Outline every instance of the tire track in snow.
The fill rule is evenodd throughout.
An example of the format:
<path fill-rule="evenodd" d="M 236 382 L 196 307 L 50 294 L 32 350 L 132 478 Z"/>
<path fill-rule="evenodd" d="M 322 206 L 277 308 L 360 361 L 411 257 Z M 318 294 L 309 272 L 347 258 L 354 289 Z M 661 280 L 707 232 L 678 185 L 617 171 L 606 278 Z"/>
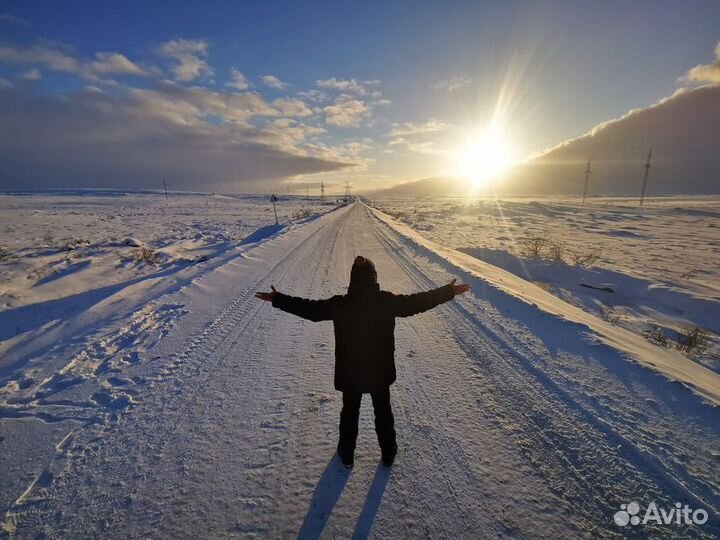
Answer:
<path fill-rule="evenodd" d="M 492 497 L 492 488 L 486 487 L 482 472 L 492 465 L 492 457 L 480 467 L 476 467 L 477 455 L 473 456 L 464 449 L 468 446 L 468 432 L 462 440 L 451 434 L 450 417 L 472 423 L 474 416 L 482 417 L 476 398 L 458 398 L 459 389 L 469 386 L 470 381 L 452 377 L 445 367 L 448 362 L 467 362 L 465 355 L 457 350 L 454 340 L 442 339 L 443 334 L 450 335 L 441 320 L 446 318 L 442 307 L 427 314 L 409 319 L 405 324 L 410 327 L 411 339 L 401 326 L 398 332 L 399 342 L 406 341 L 411 349 L 423 351 L 414 356 L 405 367 L 399 358 L 398 369 L 402 368 L 403 378 L 396 386 L 403 388 L 402 399 L 404 408 L 416 412 L 413 419 L 407 418 L 411 426 L 420 419 L 423 424 L 410 430 L 410 437 L 406 443 L 409 449 L 415 446 L 433 451 L 435 467 L 441 472 L 456 511 L 451 517 L 460 522 L 458 528 L 434 533 L 445 537 L 462 536 L 470 530 L 494 531 L 493 535 L 513 535 L 517 533 L 516 519 L 508 509 L 508 501 Z M 387 254 L 413 284 L 412 290 L 426 290 L 439 285 L 417 270 L 419 261 L 411 261 L 404 256 L 402 244 L 390 241 L 376 226 L 372 231 Z M 431 379 L 423 378 L 415 364 L 423 358 L 430 358 L 429 371 L 433 374 Z M 436 515 L 439 509 L 428 507 L 426 515 Z M 424 439 L 429 440 L 430 444 L 416 445 Z"/>
<path fill-rule="evenodd" d="M 187 416 L 188 411 L 196 409 L 198 399 L 206 395 L 209 384 L 218 382 L 218 373 L 222 373 L 228 363 L 236 359 L 240 350 L 244 352 L 245 360 L 234 370 L 239 379 L 244 377 L 251 382 L 256 376 L 258 362 L 263 361 L 263 355 L 259 353 L 264 345 L 262 340 L 250 340 L 250 348 L 243 349 L 248 343 L 248 338 L 258 333 L 272 310 L 254 299 L 254 291 L 261 289 L 269 289 L 270 284 L 282 282 L 291 271 L 296 268 L 298 261 L 314 251 L 307 246 L 314 245 L 326 234 L 328 229 L 332 231 L 332 224 L 343 216 L 339 215 L 305 238 L 239 297 L 228 312 L 214 321 L 214 334 L 229 334 L 212 347 L 196 346 L 190 352 L 199 351 L 198 354 L 213 359 L 212 363 L 198 363 L 199 369 L 204 370 L 202 382 L 191 391 L 192 397 L 187 400 L 183 410 L 177 415 L 181 418 Z M 167 524 L 169 517 L 177 517 L 171 512 L 175 498 L 176 485 L 168 485 L 164 493 L 152 493 L 143 499 L 164 501 L 157 511 L 158 518 L 151 526 L 169 536 L 183 533 L 173 528 L 173 523 Z M 247 534 L 266 534 L 269 529 L 267 524 L 243 524 L 236 532 Z M 185 472 L 191 468 L 186 464 L 196 458 L 195 454 L 191 451 L 182 451 L 180 461 L 180 469 Z M 254 515 L 262 512 L 255 512 L 258 501 L 274 501 L 270 495 L 251 494 Z M 207 415 L 207 409 L 193 415 L 201 420 Z M 189 376 L 183 376 L 181 380 L 191 380 L 200 373 Z M 163 485 L 160 481 L 151 485 Z M 179 448 L 186 446 L 180 441 Z M 166 440 L 175 440 L 171 436 Z M 247 428 L 253 428 L 251 423 Z"/>

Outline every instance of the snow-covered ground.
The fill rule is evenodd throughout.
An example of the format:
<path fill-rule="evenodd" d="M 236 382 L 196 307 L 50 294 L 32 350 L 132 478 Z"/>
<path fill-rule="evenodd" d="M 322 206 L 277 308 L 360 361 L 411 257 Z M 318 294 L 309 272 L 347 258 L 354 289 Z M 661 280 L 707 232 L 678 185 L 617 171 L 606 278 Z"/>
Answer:
<path fill-rule="evenodd" d="M 275 220 L 269 196 L 234 197 L 173 192 L 167 198 L 160 192 L 130 192 L 106 190 L 59 190 L 42 193 L 32 192 L 22 195 L 0 195 L 0 258 L 0 309 L 7 310 L 38 304 L 109 286 L 121 286 L 131 280 L 151 278 L 161 272 L 166 277 L 197 263 L 214 259 L 240 243 L 256 240 L 248 237 L 262 227 L 271 226 L 263 232 L 272 235 Z M 321 204 L 319 200 L 282 196 L 277 205 L 279 219 L 283 224 L 334 206 Z M 52 317 L 44 305 L 41 313 L 33 313 L 25 320 L 13 319 L 17 327 L 13 333 L 26 332 L 43 317 Z"/>
<path fill-rule="evenodd" d="M 377 199 L 374 204 L 437 243 L 466 253 L 542 286 L 564 300 L 656 342 L 667 340 L 666 347 L 677 347 L 677 339 L 696 327 L 702 331 L 699 346 L 686 352 L 689 357 L 720 373 L 720 196 L 670 197 L 649 199 L 639 208 L 637 199 L 590 197 L 584 206 L 577 198 L 502 198 L 498 199 L 416 198 Z M 524 241 L 544 237 L 545 242 L 538 256 L 530 252 Z M 553 260 L 552 245 L 556 246 L 565 262 Z"/>
<path fill-rule="evenodd" d="M 18 537 L 167 538 L 388 538 L 663 537 L 712 537 L 720 534 L 720 414 L 710 403 L 720 392 L 716 373 L 694 362 L 690 371 L 707 375 L 700 383 L 678 384 L 632 357 L 652 363 L 653 352 L 666 361 L 672 354 L 627 331 L 627 344 L 617 343 L 624 330 L 567 305 L 520 278 L 506 279 L 494 268 L 439 254 L 384 215 L 358 203 L 277 228 L 237 231 L 237 218 L 258 228 L 268 225 L 267 200 L 186 195 L 187 202 L 160 199 L 125 204 L 127 195 L 57 198 L 45 196 L 3 197 L 3 241 L 9 253 L 1 267 L 5 278 L 0 330 L 5 333 L 0 370 L 0 504 L 3 534 Z M 472 293 L 417 317 L 397 321 L 398 380 L 392 391 L 401 451 L 393 469 L 379 467 L 370 404 L 364 403 L 355 469 L 349 473 L 333 458 L 341 399 L 332 386 L 332 324 L 301 321 L 252 297 L 274 283 L 281 291 L 316 298 L 344 292 L 353 258 L 360 253 L 375 260 L 383 288 L 408 293 L 445 283 L 454 277 L 472 283 Z M 711 518 L 704 526 L 648 525 L 632 529 L 615 526 L 612 515 L 630 501 L 672 508 L 676 501 L 707 510 Z M 49 265 L 63 264 L 55 246 L 33 243 L 51 229 L 54 238 L 77 237 L 91 241 L 80 252 L 89 264 L 43 271 L 42 256 Z M 165 253 L 156 264 L 128 262 L 126 237 Z M 40 289 L 55 283 L 55 291 L 39 292 L 19 280 L 30 269 Z M 456 245 L 457 237 L 448 230 L 442 246 Z"/>

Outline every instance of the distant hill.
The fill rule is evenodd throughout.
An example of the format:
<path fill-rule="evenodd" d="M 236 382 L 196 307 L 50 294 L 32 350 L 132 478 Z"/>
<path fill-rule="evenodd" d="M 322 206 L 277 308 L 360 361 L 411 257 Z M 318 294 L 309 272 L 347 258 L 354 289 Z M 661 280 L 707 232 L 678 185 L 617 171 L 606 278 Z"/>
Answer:
<path fill-rule="evenodd" d="M 711 85 L 689 90 L 684 90 L 649 107 L 631 111 L 621 118 L 601 124 L 585 135 L 565 142 L 523 165 L 496 183 L 498 193 L 515 194 L 574 194 L 582 192 L 583 176 L 588 157 L 592 157 L 592 172 L 589 194 L 626 195 L 639 193 L 648 149 L 652 148 L 653 156 L 648 186 L 648 195 L 720 193 L 720 85 Z M 390 188 L 376 195 L 382 196 L 422 195 L 448 195 L 467 186 L 462 180 L 445 178 L 428 178 Z"/>
<path fill-rule="evenodd" d="M 468 187 L 467 183 L 464 179 L 449 177 L 431 177 L 418 180 L 412 181 L 397 185 L 387 189 L 376 192 L 375 196 L 400 197 L 410 196 L 415 197 L 456 196 L 461 196 L 467 193 Z"/>

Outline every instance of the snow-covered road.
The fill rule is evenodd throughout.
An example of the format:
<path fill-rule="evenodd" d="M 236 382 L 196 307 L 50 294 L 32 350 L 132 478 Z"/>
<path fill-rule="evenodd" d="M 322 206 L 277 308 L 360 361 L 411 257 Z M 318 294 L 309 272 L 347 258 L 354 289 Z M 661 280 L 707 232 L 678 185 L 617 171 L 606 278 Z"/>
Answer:
<path fill-rule="evenodd" d="M 717 411 L 685 388 L 631 361 L 565 321 L 493 289 L 442 259 L 431 257 L 360 203 L 331 212 L 266 242 L 199 279 L 163 303 L 184 310 L 170 334 L 153 346 L 154 367 L 146 374 L 132 406 L 111 421 L 99 421 L 74 430 L 70 439 L 55 442 L 54 450 L 24 494 L 21 489 L 5 509 L 5 533 L 21 537 L 172 538 L 367 538 L 479 538 L 534 537 L 567 538 L 632 535 L 661 537 L 717 535 L 720 527 L 720 419 Z M 341 399 L 333 387 L 333 324 L 299 320 L 253 298 L 254 292 L 274 285 L 283 292 L 315 298 L 344 292 L 353 258 L 360 253 L 375 261 L 382 289 L 403 293 L 432 288 L 457 277 L 474 285 L 472 293 L 412 319 L 400 319 L 396 328 L 398 380 L 391 390 L 401 453 L 393 469 L 380 467 L 369 398 L 363 404 L 355 468 L 348 473 L 333 459 Z M 671 525 L 620 527 L 612 523 L 619 506 L 633 501 L 672 508 L 676 501 L 709 511 L 709 522 L 702 526 Z"/>

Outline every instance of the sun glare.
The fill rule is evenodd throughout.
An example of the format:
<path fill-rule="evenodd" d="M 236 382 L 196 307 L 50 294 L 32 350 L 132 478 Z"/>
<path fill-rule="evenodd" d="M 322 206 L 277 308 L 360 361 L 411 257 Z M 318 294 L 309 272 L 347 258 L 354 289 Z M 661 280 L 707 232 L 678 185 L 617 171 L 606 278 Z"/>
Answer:
<path fill-rule="evenodd" d="M 488 183 L 509 169 L 513 163 L 511 148 L 505 136 L 498 130 L 491 129 L 475 134 L 461 149 L 458 156 L 458 165 L 459 173 L 470 181 L 474 186 L 478 187 Z"/>

